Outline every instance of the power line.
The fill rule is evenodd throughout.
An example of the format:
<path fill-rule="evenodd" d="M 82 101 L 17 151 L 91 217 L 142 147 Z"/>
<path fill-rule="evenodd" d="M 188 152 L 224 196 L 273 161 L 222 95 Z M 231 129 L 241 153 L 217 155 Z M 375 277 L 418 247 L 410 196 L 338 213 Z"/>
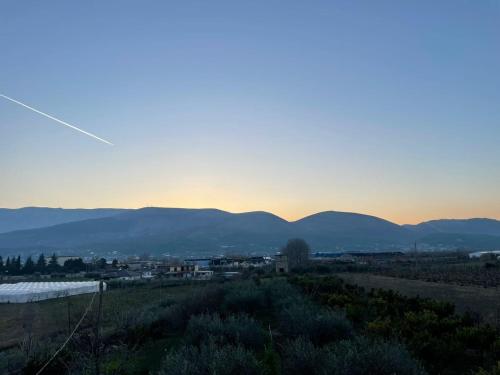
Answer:
<path fill-rule="evenodd" d="M 91 300 L 84 313 L 69 336 L 61 346 L 53 355 L 36 374 L 36 375 L 40 375 L 44 370 L 56 357 L 64 348 L 66 346 L 73 336 L 78 329 L 81 324 L 90 310 L 91 308 L 97 292 L 94 292 L 94 293 Z"/>

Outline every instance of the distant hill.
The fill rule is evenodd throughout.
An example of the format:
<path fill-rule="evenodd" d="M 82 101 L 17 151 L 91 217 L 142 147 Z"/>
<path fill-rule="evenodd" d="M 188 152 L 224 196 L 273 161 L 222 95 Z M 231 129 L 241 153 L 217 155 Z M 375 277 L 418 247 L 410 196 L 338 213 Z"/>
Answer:
<path fill-rule="evenodd" d="M 288 239 L 296 237 L 304 238 L 315 251 L 342 251 L 346 250 L 369 251 L 397 249 L 408 249 L 415 240 L 429 249 L 466 249 L 475 250 L 500 248 L 500 222 L 492 219 L 446 220 L 436 220 L 414 225 L 399 225 L 377 217 L 354 213 L 330 211 L 318 213 L 293 222 L 289 222 L 271 213 L 263 212 L 232 213 L 215 209 L 151 208 L 132 210 L 98 209 L 94 210 L 73 210 L 38 208 L 28 208 L 16 210 L 0 210 L 0 228 L 24 229 L 0 233 L 0 255 L 45 252 L 74 253 L 83 255 L 94 254 L 139 254 L 143 253 L 181 255 L 208 255 L 234 253 L 268 254 L 276 252 Z"/>
<path fill-rule="evenodd" d="M 372 216 L 354 213 L 330 211 L 326 211 L 309 216 L 292 223 L 296 233 L 300 233 L 301 237 L 309 239 L 312 246 L 332 251 L 332 247 L 348 247 L 352 249 L 381 248 L 386 248 L 407 242 L 411 242 L 411 234 L 407 229 L 388 221 Z"/>
<path fill-rule="evenodd" d="M 108 217 L 85 220 L 41 228 L 0 234 L 0 253 L 28 252 L 48 249 L 62 251 L 79 251 L 91 249 L 98 252 L 107 251 L 118 251 L 122 253 L 139 253 L 144 252 L 178 254 L 209 254 L 234 252 L 273 253 L 291 237 L 302 237 L 316 249 L 322 250 L 351 249 L 369 249 L 386 248 L 396 244 L 403 244 L 409 237 L 408 230 L 390 222 L 371 216 L 350 213 L 326 212 L 313 215 L 295 222 L 290 222 L 266 212 L 231 213 L 213 209 L 145 208 L 137 210 L 130 210 Z"/>
<path fill-rule="evenodd" d="M 496 236 L 484 234 L 447 233 L 433 233 L 420 238 L 419 237 L 419 242 L 438 249 L 444 248 L 453 249 L 480 250 L 500 250 L 500 236 Z"/>
<path fill-rule="evenodd" d="M 18 209 L 6 209 L 0 208 L 0 233 L 3 233 L 18 230 L 22 230 L 45 227 L 65 223 L 89 219 L 99 218 L 112 216 L 125 211 L 122 209 L 68 209 L 55 208 L 35 207 L 26 207 Z"/>
<path fill-rule="evenodd" d="M 405 225 L 404 227 L 420 235 L 427 235 L 437 233 L 450 233 L 483 235 L 500 236 L 500 221 L 498 220 L 483 218 L 475 218 L 471 219 L 448 219 L 434 220 L 421 223 L 417 225 Z"/>

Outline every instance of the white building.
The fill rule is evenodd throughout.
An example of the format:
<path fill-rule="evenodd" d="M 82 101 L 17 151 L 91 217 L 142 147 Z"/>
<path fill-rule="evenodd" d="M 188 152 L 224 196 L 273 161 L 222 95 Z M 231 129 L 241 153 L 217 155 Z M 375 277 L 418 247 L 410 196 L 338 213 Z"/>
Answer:
<path fill-rule="evenodd" d="M 475 258 L 479 258 L 483 255 L 490 254 L 496 255 L 498 258 L 500 255 L 500 250 L 493 250 L 491 251 L 481 251 L 470 253 L 469 256 L 470 259 Z"/>

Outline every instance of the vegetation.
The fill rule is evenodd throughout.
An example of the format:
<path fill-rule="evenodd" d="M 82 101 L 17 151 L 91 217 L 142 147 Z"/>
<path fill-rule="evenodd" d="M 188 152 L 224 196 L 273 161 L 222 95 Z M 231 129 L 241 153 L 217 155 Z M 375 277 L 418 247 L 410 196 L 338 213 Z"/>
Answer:
<path fill-rule="evenodd" d="M 20 256 L 14 257 L 7 257 L 5 263 L 0 255 L 0 274 L 8 275 L 12 276 L 40 274 L 67 273 L 74 273 L 104 269 L 106 266 L 106 259 L 102 258 L 93 264 L 85 264 L 81 258 L 71 259 L 66 260 L 63 265 L 59 265 L 56 254 L 54 254 L 47 260 L 44 254 L 40 254 L 36 262 L 35 262 L 31 256 L 28 256 L 23 264 Z M 117 260 L 113 260 L 112 267 L 117 267 Z"/>
<path fill-rule="evenodd" d="M 104 325 L 101 343 L 101 367 L 104 374 L 131 374 L 155 372 L 162 374 L 230 374 L 234 373 L 257 374 L 296 373 L 301 368 L 290 364 L 299 361 L 315 370 L 311 374 L 329 373 L 339 366 L 340 354 L 356 346 L 366 348 L 358 355 L 375 356 L 368 348 L 374 343 L 363 342 L 355 326 L 348 318 L 345 310 L 322 305 L 283 278 L 263 276 L 257 278 L 220 283 L 162 285 L 155 282 L 111 285 L 104 299 Z M 0 371 L 22 370 L 27 374 L 35 373 L 68 334 L 62 326 L 62 331 L 52 333 L 42 338 L 32 335 L 28 351 L 14 347 L 0 353 Z M 70 344 L 49 367 L 50 373 L 57 374 L 93 373 L 94 364 L 93 339 L 94 310 Z M 381 338 L 375 343 L 393 348 L 380 373 L 392 374 L 402 368 L 412 369 L 409 373 L 423 373 L 422 367 L 399 343 Z M 130 296 L 131 291 L 144 302 L 124 305 L 119 297 Z M 354 366 L 360 358 L 354 356 L 347 361 L 342 354 L 344 366 Z M 61 304 L 60 301 L 47 301 L 41 305 Z M 360 368 L 376 366 L 365 363 Z M 305 346 L 309 351 L 300 351 Z M 155 351 L 153 347 L 163 348 Z"/>
<path fill-rule="evenodd" d="M 387 276 L 434 282 L 449 283 L 459 285 L 474 285 L 484 287 L 496 287 L 500 286 L 500 263 L 496 258 L 492 259 L 485 258 L 478 260 L 464 260 L 461 262 L 452 263 L 428 262 L 415 265 L 402 265 L 376 270 L 375 273 Z"/>
<path fill-rule="evenodd" d="M 288 241 L 286 245 L 281 251 L 282 254 L 287 256 L 288 264 L 291 270 L 307 266 L 309 261 L 310 253 L 311 252 L 308 244 L 302 239 L 296 238 Z"/>
<path fill-rule="evenodd" d="M 337 273 L 341 272 L 360 273 L 367 273 L 399 278 L 451 284 L 465 286 L 479 286 L 485 288 L 495 288 L 500 286 L 500 262 L 495 254 L 485 254 L 479 258 L 469 258 L 468 252 L 456 251 L 440 252 L 412 252 L 390 257 L 374 259 L 369 257 L 359 258 L 352 262 L 333 261 L 309 266 L 305 271 L 317 273 Z"/>
<path fill-rule="evenodd" d="M 468 314 L 457 314 L 452 304 L 436 300 L 401 295 L 394 291 L 378 289 L 366 290 L 330 274 L 330 266 L 308 274 L 304 266 L 285 278 L 262 272 L 245 272 L 242 279 L 198 282 L 162 281 L 112 282 L 104 296 L 100 346 L 95 345 L 96 304 L 92 309 L 75 336 L 45 371 L 52 374 L 94 374 L 97 357 L 102 374 L 234 374 L 337 374 L 341 375 L 374 374 L 495 374 L 500 357 L 500 331 Z M 88 295 L 33 304 L 0 306 L 0 311 L 6 323 L 0 323 L 0 331 L 13 332 L 7 336 L 0 334 L 0 373 L 34 374 L 60 346 L 91 300 Z M 55 266 L 52 257 L 46 267 Z"/>
<path fill-rule="evenodd" d="M 366 292 L 362 288 L 345 283 L 337 277 L 321 277 L 300 276 L 292 279 L 293 284 L 299 286 L 304 293 L 323 305 L 332 308 L 341 308 L 346 311 L 346 315 L 354 325 L 358 334 L 364 337 L 398 341 L 407 347 L 413 356 L 422 362 L 427 372 L 437 374 L 456 374 L 471 373 L 481 367 L 495 366 L 500 357 L 499 349 L 500 339 L 499 332 L 490 325 L 477 323 L 470 315 L 455 315 L 453 304 L 427 299 L 405 297 L 393 291 L 373 290 Z"/>

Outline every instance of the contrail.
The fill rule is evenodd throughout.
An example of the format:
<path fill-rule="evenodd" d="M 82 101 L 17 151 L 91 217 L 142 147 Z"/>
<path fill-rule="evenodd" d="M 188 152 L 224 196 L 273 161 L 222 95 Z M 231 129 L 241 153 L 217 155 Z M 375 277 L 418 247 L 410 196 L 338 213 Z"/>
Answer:
<path fill-rule="evenodd" d="M 110 142 L 95 135 L 61 120 L 27 105 L 14 99 L 0 93 L 0 97 L 2 97 L 12 102 L 22 106 L 35 112 L 59 123 L 91 137 L 109 145 L 113 146 L 113 143 Z"/>

